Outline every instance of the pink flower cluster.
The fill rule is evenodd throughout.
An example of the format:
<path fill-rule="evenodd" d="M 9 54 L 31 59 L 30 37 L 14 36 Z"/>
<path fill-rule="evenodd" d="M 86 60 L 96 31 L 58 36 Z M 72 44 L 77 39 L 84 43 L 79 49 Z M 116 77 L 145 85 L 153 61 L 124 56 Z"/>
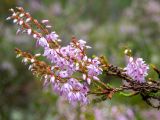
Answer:
<path fill-rule="evenodd" d="M 149 66 L 146 64 L 145 63 L 142 58 L 138 58 L 134 60 L 133 57 L 130 57 L 127 65 L 124 69 L 126 72 L 125 73 L 131 77 L 133 79 L 140 82 L 141 83 L 145 82 L 145 78 L 148 74 L 147 71 L 148 73 Z"/>
<path fill-rule="evenodd" d="M 52 28 L 51 27 L 48 20 L 42 20 L 41 24 L 35 19 L 32 18 L 29 13 L 24 12 L 23 8 L 19 7 L 17 8 L 19 12 L 16 12 L 12 9 L 9 10 L 13 13 L 12 16 L 7 18 L 8 19 L 13 19 L 13 22 L 19 25 L 20 27 L 17 32 L 24 32 L 36 39 L 36 41 L 37 45 L 42 47 L 44 48 L 44 52 L 43 56 L 44 56 L 52 63 L 51 68 L 53 72 L 53 74 L 48 74 L 47 72 L 44 76 L 45 80 L 44 85 L 46 85 L 51 84 L 55 92 L 69 100 L 70 103 L 74 104 L 78 102 L 82 103 L 80 104 L 85 104 L 89 103 L 89 101 L 87 97 L 87 94 L 89 90 L 88 86 L 90 85 L 92 80 L 99 80 L 98 75 L 102 74 L 102 70 L 100 66 L 100 62 L 98 58 L 96 58 L 92 59 L 87 57 L 86 53 L 86 49 L 91 48 L 90 46 L 87 46 L 85 41 L 83 40 L 77 40 L 76 38 L 72 38 L 72 40 L 69 45 L 61 47 L 59 44 L 60 40 L 58 35 L 54 32 L 49 32 L 48 28 Z M 32 23 L 37 26 L 38 30 L 38 31 L 33 29 L 31 25 Z M 55 47 L 51 46 L 53 45 L 57 45 Z M 42 33 L 38 32 L 40 30 Z"/>
<path fill-rule="evenodd" d="M 68 81 L 63 84 L 60 84 L 62 83 L 55 81 L 54 83 L 52 80 L 53 89 L 55 92 L 62 96 L 63 96 L 68 99 L 69 102 L 73 105 L 75 105 L 78 101 L 82 104 L 84 105 L 89 103 L 89 101 L 87 97 L 86 98 L 87 93 L 89 90 L 87 86 L 88 85 L 83 84 L 85 83 L 80 83 L 77 79 L 73 78 L 71 78 L 67 80 Z"/>
<path fill-rule="evenodd" d="M 51 68 L 53 72 L 53 74 L 48 74 L 44 75 L 45 80 L 44 85 L 46 85 L 51 84 L 55 92 L 69 100 L 69 102 L 73 104 L 79 102 L 82 104 L 86 104 L 89 103 L 87 96 L 89 89 L 89 84 L 90 86 L 92 80 L 99 80 L 98 75 L 102 74 L 102 70 L 100 66 L 101 64 L 98 58 L 96 57 L 92 59 L 87 57 L 86 53 L 86 49 L 91 48 L 90 46 L 87 46 L 85 41 L 83 40 L 77 40 L 76 38 L 72 38 L 72 40 L 69 45 L 65 46 L 60 46 L 59 43 L 61 41 L 56 33 L 57 32 L 49 32 L 48 28 L 52 28 L 51 27 L 48 20 L 42 20 L 41 24 L 35 19 L 32 18 L 29 13 L 26 13 L 21 7 L 17 7 L 18 12 L 16 12 L 12 9 L 9 10 L 13 13 L 12 16 L 7 18 L 8 19 L 13 19 L 13 22 L 19 25 L 20 27 L 17 32 L 24 32 L 36 39 L 37 45 L 42 47 L 44 48 L 44 52 L 43 56 L 44 56 L 52 63 Z M 38 30 L 33 29 L 31 24 L 32 24 L 36 25 Z M 40 32 L 37 31 L 42 31 Z"/>
<path fill-rule="evenodd" d="M 83 104 L 87 104 L 89 102 L 87 98 L 87 92 L 89 91 L 88 86 L 91 82 L 92 79 L 97 80 L 99 80 L 97 76 L 101 74 L 103 70 L 99 67 L 100 65 L 98 58 L 93 58 L 95 59 L 88 58 L 85 52 L 86 49 L 91 47 L 87 46 L 86 47 L 86 42 L 82 40 L 77 40 L 73 38 L 71 43 L 70 44 L 66 46 L 60 47 L 54 49 L 49 47 L 49 41 L 58 42 L 58 36 L 55 32 L 51 32 L 48 36 L 47 34 L 46 37 L 42 37 L 37 40 L 38 45 L 43 47 L 44 49 L 44 53 L 43 55 L 51 61 L 52 65 L 52 69 L 55 73 L 54 76 L 50 77 L 50 80 L 52 84 L 54 91 L 65 97 L 72 103 L 74 103 L 78 101 Z M 75 73 L 80 73 L 82 74 L 80 80 L 77 79 L 73 77 Z M 53 78 L 59 78 L 60 80 L 53 80 Z M 63 82 L 59 81 L 62 80 L 63 78 Z"/>

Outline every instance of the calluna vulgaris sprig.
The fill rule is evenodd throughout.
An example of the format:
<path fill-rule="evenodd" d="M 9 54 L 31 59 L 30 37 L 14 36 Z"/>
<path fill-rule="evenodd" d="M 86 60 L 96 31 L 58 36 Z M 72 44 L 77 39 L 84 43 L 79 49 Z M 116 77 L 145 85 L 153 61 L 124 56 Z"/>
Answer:
<path fill-rule="evenodd" d="M 104 56 L 98 57 L 89 58 L 87 55 L 86 50 L 90 48 L 85 41 L 81 39 L 79 41 L 76 37 L 72 37 L 71 42 L 66 46 L 61 46 L 60 44 L 61 40 L 56 32 L 49 29 L 53 26 L 49 25 L 49 20 L 43 20 L 40 22 L 32 17 L 29 13 L 24 11 L 23 7 L 18 7 L 15 9 L 10 9 L 12 15 L 6 19 L 8 20 L 12 19 L 14 23 L 20 26 L 16 33 L 26 33 L 31 36 L 36 40 L 36 45 L 41 46 L 44 50 L 43 55 L 39 54 L 31 55 L 30 53 L 21 51 L 20 49 L 16 48 L 17 57 L 22 57 L 22 63 L 29 64 L 29 68 L 33 73 L 33 74 L 41 77 L 44 81 L 44 86 L 48 86 L 50 84 L 55 92 L 60 95 L 63 96 L 72 104 L 81 103 L 79 104 L 85 105 L 89 103 L 88 95 L 92 94 L 97 96 L 95 101 L 100 101 L 112 98 L 113 94 L 117 93 L 121 93 L 122 95 L 129 96 L 137 95 L 138 94 L 142 96 L 143 100 L 153 107 L 160 108 L 160 83 L 158 80 L 154 80 L 150 78 L 147 79 L 148 71 L 149 67 L 142 58 L 133 58 L 131 55 L 131 51 L 126 48 L 125 53 L 128 57 L 128 62 L 127 66 L 123 68 L 117 67 L 109 63 Z M 114 76 L 120 78 L 125 81 L 119 88 L 115 88 L 111 86 L 104 81 L 100 80 L 100 74 L 105 74 L 108 76 Z M 51 63 L 50 65 L 43 61 L 39 61 L 39 56 L 43 56 L 47 58 Z M 158 104 L 156 105 L 152 103 L 152 99 L 157 100 Z M 155 66 L 154 69 L 159 75 L 158 70 Z M 125 94 L 126 91 L 132 91 L 131 93 Z"/>

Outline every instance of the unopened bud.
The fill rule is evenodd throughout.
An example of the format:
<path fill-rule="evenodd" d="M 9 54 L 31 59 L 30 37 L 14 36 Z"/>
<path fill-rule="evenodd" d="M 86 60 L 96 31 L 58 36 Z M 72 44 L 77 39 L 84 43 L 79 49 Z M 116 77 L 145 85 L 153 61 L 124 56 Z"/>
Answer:
<path fill-rule="evenodd" d="M 12 8 L 8 10 L 12 11 L 10 12 L 14 12 L 14 9 Z"/>
<path fill-rule="evenodd" d="M 99 78 L 95 76 L 93 76 L 94 81 L 95 80 L 99 80 Z"/>
<path fill-rule="evenodd" d="M 42 20 L 41 23 L 45 24 L 49 22 L 49 20 Z"/>
<path fill-rule="evenodd" d="M 148 84 L 151 85 L 153 83 L 149 81 Z"/>
<path fill-rule="evenodd" d="M 31 61 L 31 63 L 35 62 L 35 59 L 32 58 Z"/>
<path fill-rule="evenodd" d="M 19 34 L 21 30 L 20 28 L 19 28 L 16 33 L 17 34 Z"/>
<path fill-rule="evenodd" d="M 21 7 L 16 7 L 19 11 L 23 11 L 25 10 Z"/>
<path fill-rule="evenodd" d="M 51 28 L 53 26 L 47 25 L 46 28 Z"/>
<path fill-rule="evenodd" d="M 11 15 L 14 17 L 17 15 L 15 12 Z"/>
<path fill-rule="evenodd" d="M 21 17 L 25 16 L 24 15 L 24 13 L 22 13 L 18 16 Z"/>
<path fill-rule="evenodd" d="M 21 19 L 19 22 L 19 25 L 22 25 L 23 23 L 23 21 Z"/>
<path fill-rule="evenodd" d="M 11 18 L 12 17 L 7 17 L 6 20 L 10 20 Z"/>
<path fill-rule="evenodd" d="M 86 46 L 87 49 L 90 49 L 92 47 L 90 46 Z"/>
<path fill-rule="evenodd" d="M 47 79 L 48 77 L 48 75 L 45 75 L 44 78 Z"/>
<path fill-rule="evenodd" d="M 55 81 L 55 77 L 53 75 L 50 79 L 51 83 L 54 83 Z"/>
<path fill-rule="evenodd" d="M 132 52 L 131 49 L 125 49 L 124 54 L 128 56 L 131 56 Z"/>
<path fill-rule="evenodd" d="M 33 34 L 33 38 L 37 39 L 35 38 L 37 38 L 37 34 Z"/>
<path fill-rule="evenodd" d="M 85 79 L 86 81 L 86 74 L 84 74 L 82 76 L 84 81 Z"/>
<path fill-rule="evenodd" d="M 29 70 L 31 70 L 33 66 L 34 65 L 29 65 L 28 71 Z"/>
<path fill-rule="evenodd" d="M 16 58 L 20 57 L 21 55 L 22 54 L 17 54 Z"/>
<path fill-rule="evenodd" d="M 15 23 L 19 20 L 15 19 L 14 18 L 13 23 Z"/>
<path fill-rule="evenodd" d="M 87 78 L 87 82 L 90 86 L 91 82 L 91 79 L 89 78 Z"/>
<path fill-rule="evenodd" d="M 30 35 L 32 32 L 32 30 L 30 29 L 27 30 L 28 35 Z"/>
<path fill-rule="evenodd" d="M 28 59 L 27 58 L 23 58 L 22 62 L 27 63 L 28 61 Z"/>
<path fill-rule="evenodd" d="M 91 62 L 91 59 L 89 57 L 88 62 Z"/>
<path fill-rule="evenodd" d="M 41 54 L 39 53 L 34 55 L 37 57 L 41 56 Z"/>
<path fill-rule="evenodd" d="M 25 22 L 27 23 L 28 22 L 32 19 L 31 18 L 27 18 Z"/>

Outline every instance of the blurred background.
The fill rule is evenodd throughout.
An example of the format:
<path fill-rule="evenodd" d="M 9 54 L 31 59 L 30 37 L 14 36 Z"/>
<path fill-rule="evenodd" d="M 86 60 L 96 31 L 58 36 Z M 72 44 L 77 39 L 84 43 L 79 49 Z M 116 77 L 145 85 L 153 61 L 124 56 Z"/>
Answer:
<path fill-rule="evenodd" d="M 160 0 L 100 0 L 102 1 L 94 0 L 0 0 L 0 120 L 160 120 L 160 111 L 152 108 L 142 101 L 142 98 L 139 96 L 128 98 L 117 95 L 113 96 L 113 99 L 101 102 L 102 103 L 93 104 L 83 107 L 73 107 L 66 102 L 63 98 L 59 97 L 52 92 L 52 90 L 47 90 L 42 87 L 43 82 L 34 77 L 27 67 L 21 63 L 20 59 L 16 59 L 14 51 L 15 47 L 34 53 L 40 52 L 39 50 L 35 50 L 35 44 L 34 40 L 26 35 L 22 35 L 16 36 L 16 32 L 17 26 L 10 21 L 6 21 L 5 18 L 10 15 L 8 9 L 17 6 L 21 6 L 39 20 L 45 19 L 49 19 L 51 24 L 53 25 L 53 29 L 58 33 L 63 41 L 62 44 L 66 45 L 70 40 L 73 35 L 80 39 L 84 39 L 93 48 L 87 52 L 90 55 L 105 55 L 111 63 L 119 66 L 124 67 L 125 61 L 123 51 L 126 46 L 133 50 L 134 56 L 143 58 L 149 64 L 154 64 L 160 67 L 160 4 Z M 116 78 L 111 78 L 107 78 L 107 82 L 116 86 L 120 84 Z M 156 74 L 151 70 L 149 76 L 156 78 Z"/>

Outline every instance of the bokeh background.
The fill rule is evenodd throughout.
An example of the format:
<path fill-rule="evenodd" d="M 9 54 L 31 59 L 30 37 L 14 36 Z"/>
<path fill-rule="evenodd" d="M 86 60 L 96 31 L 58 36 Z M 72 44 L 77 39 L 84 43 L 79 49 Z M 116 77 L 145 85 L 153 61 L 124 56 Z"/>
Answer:
<path fill-rule="evenodd" d="M 160 111 L 152 108 L 142 101 L 142 98 L 139 96 L 128 98 L 119 95 L 115 95 L 112 100 L 102 101 L 104 102 L 81 107 L 74 107 L 68 104 L 63 98 L 59 97 L 52 92 L 52 90 L 44 89 L 42 86 L 43 82 L 34 77 L 27 67 L 21 63 L 20 59 L 16 59 L 14 51 L 15 47 L 34 53 L 41 51 L 42 50 L 35 50 L 35 44 L 34 40 L 26 35 L 22 35 L 16 36 L 16 26 L 10 21 L 6 21 L 5 18 L 10 15 L 8 9 L 17 6 L 22 6 L 25 10 L 29 12 L 36 18 L 40 20 L 45 19 L 49 19 L 51 24 L 53 25 L 53 29 L 58 33 L 63 41 L 62 44 L 66 45 L 70 40 L 72 36 L 86 40 L 89 45 L 93 48 L 88 51 L 88 55 L 105 55 L 111 63 L 123 67 L 125 64 L 125 58 L 123 52 L 124 48 L 128 47 L 132 49 L 134 56 L 143 58 L 149 64 L 154 64 L 160 67 L 160 0 L 81 0 L 0 0 L 0 120 L 160 120 Z M 107 82 L 116 86 L 120 84 L 118 79 L 107 77 Z M 156 74 L 150 69 L 150 76 L 157 78 Z"/>

